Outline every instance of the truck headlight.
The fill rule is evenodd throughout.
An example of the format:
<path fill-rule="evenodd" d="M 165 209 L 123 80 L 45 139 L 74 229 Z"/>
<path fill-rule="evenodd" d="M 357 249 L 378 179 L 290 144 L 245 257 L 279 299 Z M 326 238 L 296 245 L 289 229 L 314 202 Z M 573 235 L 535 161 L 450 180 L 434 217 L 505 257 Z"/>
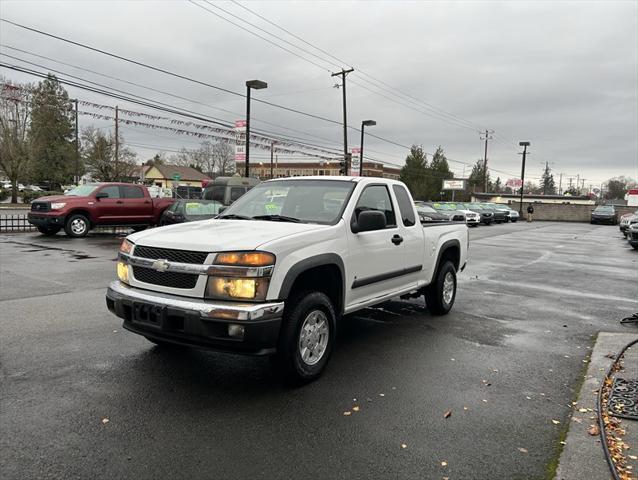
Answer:
<path fill-rule="evenodd" d="M 254 300 L 261 301 L 265 300 L 269 284 L 269 278 L 241 278 L 219 277 L 209 277 L 207 282 L 205 298 L 228 300 L 235 299 Z"/>
<path fill-rule="evenodd" d="M 64 202 L 60 202 L 56 203 L 51 203 L 51 207 L 50 205 L 51 210 L 58 210 L 64 208 L 64 206 L 67 204 Z"/>
<path fill-rule="evenodd" d="M 125 263 L 121 261 L 117 261 L 117 271 L 118 279 L 122 282 L 126 284 L 129 284 L 129 266 Z"/>
<path fill-rule="evenodd" d="M 126 239 L 124 239 L 121 244 L 119 250 L 122 253 L 129 254 L 132 252 L 134 245 L 133 243 Z"/>

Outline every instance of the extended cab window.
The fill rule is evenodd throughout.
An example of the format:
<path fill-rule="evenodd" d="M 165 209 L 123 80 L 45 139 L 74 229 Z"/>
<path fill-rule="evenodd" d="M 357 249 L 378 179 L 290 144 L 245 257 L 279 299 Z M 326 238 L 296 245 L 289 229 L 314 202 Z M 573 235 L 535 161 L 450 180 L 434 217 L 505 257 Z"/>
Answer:
<path fill-rule="evenodd" d="M 387 187 L 384 185 L 372 185 L 366 187 L 360 197 L 355 208 L 355 214 L 358 216 L 362 211 L 369 210 L 373 210 L 380 211 L 386 215 L 386 227 L 396 227 L 396 221 L 393 207 Z"/>
<path fill-rule="evenodd" d="M 240 198 L 240 197 L 246 193 L 246 191 L 245 187 L 233 187 L 231 188 L 230 197 L 230 201 L 231 203 L 235 201 Z"/>
<path fill-rule="evenodd" d="M 143 190 L 139 187 L 135 186 L 122 186 L 121 188 L 120 186 L 122 197 L 125 198 L 144 198 L 144 194 Z"/>
<path fill-rule="evenodd" d="M 402 218 L 403 225 L 407 227 L 415 225 L 416 221 L 414 212 L 414 208 L 411 201 L 409 196 L 405 188 L 399 185 L 393 185 L 393 190 L 397 199 L 398 204 L 400 213 Z"/>
<path fill-rule="evenodd" d="M 108 196 L 108 198 L 120 198 L 120 194 L 119 187 L 117 186 L 107 186 L 103 188 L 97 193 L 106 193 Z"/>

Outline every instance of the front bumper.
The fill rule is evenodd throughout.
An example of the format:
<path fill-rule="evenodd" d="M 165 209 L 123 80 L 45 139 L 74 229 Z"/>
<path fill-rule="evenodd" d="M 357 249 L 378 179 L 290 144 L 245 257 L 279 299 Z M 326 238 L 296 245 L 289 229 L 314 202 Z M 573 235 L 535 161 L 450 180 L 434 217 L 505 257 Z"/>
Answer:
<path fill-rule="evenodd" d="M 615 217 L 601 216 L 592 216 L 591 219 L 591 223 L 604 223 L 613 225 L 615 222 Z"/>
<path fill-rule="evenodd" d="M 214 302 L 143 290 L 115 281 L 107 288 L 106 303 L 109 310 L 124 320 L 123 327 L 128 330 L 153 339 L 202 348 L 257 355 L 275 353 L 284 306 L 283 302 L 258 303 Z M 244 333 L 242 338 L 231 337 L 228 333 L 228 324 L 243 326 Z"/>
<path fill-rule="evenodd" d="M 28 222 L 33 225 L 37 227 L 51 227 L 53 226 L 64 227 L 65 221 L 65 216 L 57 214 L 32 213 L 28 213 L 27 218 Z"/>

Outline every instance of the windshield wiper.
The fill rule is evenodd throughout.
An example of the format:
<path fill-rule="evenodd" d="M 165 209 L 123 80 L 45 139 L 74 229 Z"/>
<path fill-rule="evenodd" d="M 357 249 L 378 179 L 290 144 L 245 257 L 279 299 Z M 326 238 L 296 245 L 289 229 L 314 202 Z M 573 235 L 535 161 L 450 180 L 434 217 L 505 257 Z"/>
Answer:
<path fill-rule="evenodd" d="M 300 219 L 293 217 L 278 215 L 257 215 L 259 216 L 254 216 L 251 218 L 259 220 L 276 221 L 288 222 L 299 223 L 303 222 Z"/>
<path fill-rule="evenodd" d="M 242 215 L 234 214 L 228 214 L 226 215 L 219 215 L 214 218 L 219 219 L 234 219 L 247 220 L 251 220 L 252 217 L 250 217 Z"/>

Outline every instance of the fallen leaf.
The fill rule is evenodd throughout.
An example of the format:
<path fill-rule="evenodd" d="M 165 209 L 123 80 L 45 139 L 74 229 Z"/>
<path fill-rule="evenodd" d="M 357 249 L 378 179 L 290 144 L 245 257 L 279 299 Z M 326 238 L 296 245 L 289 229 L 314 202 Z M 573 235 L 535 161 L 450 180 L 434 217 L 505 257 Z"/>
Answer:
<path fill-rule="evenodd" d="M 563 441 L 558 442 L 562 445 L 566 445 L 566 443 L 567 442 Z"/>
<path fill-rule="evenodd" d="M 483 399 L 482 401 L 486 403 L 487 403 L 487 399 Z"/>
<path fill-rule="evenodd" d="M 405 444 L 401 444 L 401 448 L 403 449 L 407 448 L 407 445 Z"/>
<path fill-rule="evenodd" d="M 556 425 L 560 424 L 560 421 L 558 420 L 552 419 L 552 423 Z"/>
<path fill-rule="evenodd" d="M 352 412 L 350 411 L 346 411 L 342 413 L 344 414 L 342 415 L 346 416 L 350 416 Z"/>
<path fill-rule="evenodd" d="M 523 453 L 528 453 L 528 450 L 524 448 L 520 447 L 519 446 L 518 450 Z"/>
<path fill-rule="evenodd" d="M 448 464 L 447 461 L 442 461 L 441 464 L 441 466 L 445 467 Z"/>
<path fill-rule="evenodd" d="M 600 434 L 600 430 L 598 426 L 596 425 L 590 425 L 590 428 L 586 431 L 592 436 L 596 436 Z"/>
<path fill-rule="evenodd" d="M 451 416 L 452 412 L 453 411 L 449 410 L 445 412 L 443 416 L 447 419 L 448 418 Z"/>
<path fill-rule="evenodd" d="M 578 423 L 582 423 L 582 419 L 576 417 L 572 417 L 572 420 Z"/>
<path fill-rule="evenodd" d="M 638 456 L 634 455 L 628 455 L 628 459 L 629 458 L 632 460 L 638 460 Z"/>
<path fill-rule="evenodd" d="M 379 396 L 383 397 L 386 395 L 384 393 L 380 393 Z"/>
<path fill-rule="evenodd" d="M 611 353 L 609 353 L 605 355 L 605 358 L 615 359 L 615 355 Z"/>
<path fill-rule="evenodd" d="M 109 419 L 107 418 L 103 418 L 102 421 L 103 424 L 105 424 L 109 422 Z"/>
<path fill-rule="evenodd" d="M 463 407 L 464 411 L 467 411 L 468 409 L 469 408 L 465 406 Z"/>
<path fill-rule="evenodd" d="M 354 406 L 352 409 L 353 411 L 358 412 L 360 409 L 360 407 L 358 406 Z"/>
<path fill-rule="evenodd" d="M 579 407 L 578 412 L 585 413 L 588 411 L 586 408 L 580 408 Z"/>

